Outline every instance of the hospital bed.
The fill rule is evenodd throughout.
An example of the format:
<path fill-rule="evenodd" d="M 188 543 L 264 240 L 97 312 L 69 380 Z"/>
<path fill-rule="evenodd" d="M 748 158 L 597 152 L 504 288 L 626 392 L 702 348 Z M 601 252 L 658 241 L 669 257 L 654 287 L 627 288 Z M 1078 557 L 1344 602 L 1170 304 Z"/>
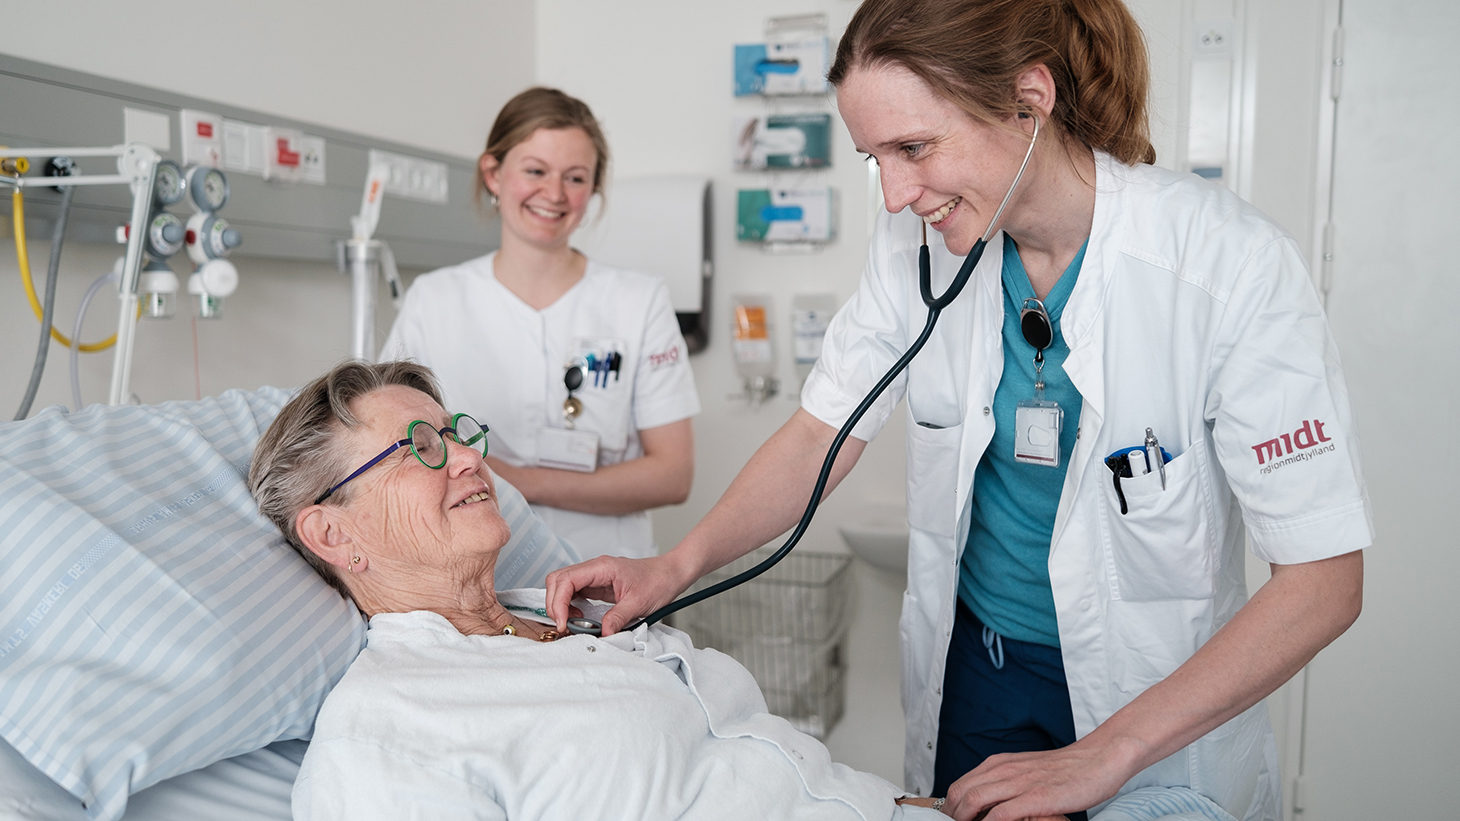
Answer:
<path fill-rule="evenodd" d="M 364 624 L 358 613 L 310 569 L 255 507 L 245 485 L 253 445 L 290 394 L 265 388 L 151 407 L 91 407 L 71 415 L 52 407 L 25 421 L 0 425 L 0 797 L 0 819 L 284 821 L 290 817 L 289 796 L 319 705 L 363 644 Z M 547 571 L 579 560 L 572 548 L 552 535 L 513 488 L 498 479 L 500 505 L 514 535 L 498 561 L 497 583 L 504 588 L 541 586 Z"/>

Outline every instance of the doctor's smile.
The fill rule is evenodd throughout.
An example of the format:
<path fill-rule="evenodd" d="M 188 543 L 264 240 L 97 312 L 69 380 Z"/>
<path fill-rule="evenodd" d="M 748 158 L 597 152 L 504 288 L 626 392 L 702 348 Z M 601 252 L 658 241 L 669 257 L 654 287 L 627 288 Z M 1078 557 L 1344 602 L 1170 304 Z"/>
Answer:
<path fill-rule="evenodd" d="M 961 201 L 961 197 L 956 197 L 935 211 L 922 216 L 924 222 L 935 228 L 940 228 L 941 224 L 951 213 Z"/>

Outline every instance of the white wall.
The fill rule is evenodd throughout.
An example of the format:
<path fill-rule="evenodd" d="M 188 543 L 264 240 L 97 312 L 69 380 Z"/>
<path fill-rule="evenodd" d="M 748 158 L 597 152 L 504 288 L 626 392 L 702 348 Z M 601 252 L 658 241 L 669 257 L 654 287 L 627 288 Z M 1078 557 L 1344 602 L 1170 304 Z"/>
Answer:
<path fill-rule="evenodd" d="M 9 0 L 6 13 L 37 24 L 0 27 L 0 52 L 456 155 L 476 157 L 500 105 L 534 80 L 533 5 L 512 0 L 455 0 L 415 6 L 374 0 L 330 0 L 305 3 L 265 0 L 245 4 L 143 0 L 114 4 L 59 0 Z M 300 384 L 348 353 L 349 282 L 329 265 L 260 260 L 246 256 L 247 246 L 236 260 L 242 281 L 222 320 L 197 324 L 202 393 L 207 396 L 228 388 Z M 132 389 L 145 402 L 195 397 L 192 330 L 185 305 L 176 319 L 140 324 Z M 39 328 L 18 281 L 7 211 L 0 233 L 0 282 L 7 283 L 0 315 L 0 419 L 14 416 L 31 370 Z M 72 243 L 63 250 L 56 319 L 67 335 L 86 285 L 110 266 L 121 247 Z M 35 409 L 57 403 L 71 405 L 65 350 L 54 344 Z M 87 402 L 106 401 L 113 352 L 82 355 L 83 395 Z M 105 338 L 116 330 L 117 305 L 113 288 L 94 299 L 83 341 Z M 31 235 L 29 245 L 37 290 L 42 289 L 50 237 Z M 207 55 L 217 67 L 195 68 L 190 54 Z M 379 339 L 393 318 L 382 305 Z"/>
<path fill-rule="evenodd" d="M 0 27 L 0 52 L 29 59 L 462 156 L 476 157 L 499 106 L 533 80 L 533 4 L 516 0 L 440 0 L 423 5 L 382 0 L 253 0 L 243 3 L 203 0 L 132 0 L 122 3 L 100 3 L 89 0 L 6 0 L 6 14 L 16 24 Z"/>
<path fill-rule="evenodd" d="M 1460 401 L 1460 327 L 1448 308 L 1460 301 L 1460 265 L 1453 251 L 1460 169 L 1453 138 L 1460 124 L 1460 57 L 1450 43 L 1460 26 L 1460 7 L 1451 0 L 1343 0 L 1344 62 L 1334 143 L 1332 287 L 1327 306 L 1334 335 L 1343 357 L 1373 510 L 1376 544 L 1365 552 L 1364 612 L 1354 627 L 1310 665 L 1303 767 L 1306 818 L 1336 821 L 1382 818 L 1456 818 L 1460 801 L 1460 703 L 1456 697 L 1460 668 L 1460 619 L 1454 586 L 1460 570 L 1454 517 L 1460 440 L 1455 407 Z"/>

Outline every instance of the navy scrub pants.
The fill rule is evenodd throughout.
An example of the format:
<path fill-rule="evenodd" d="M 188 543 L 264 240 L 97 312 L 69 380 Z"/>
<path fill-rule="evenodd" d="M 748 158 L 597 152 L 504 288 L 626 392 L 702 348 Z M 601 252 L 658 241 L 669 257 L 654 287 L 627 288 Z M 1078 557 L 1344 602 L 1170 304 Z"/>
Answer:
<path fill-rule="evenodd" d="M 992 646 L 985 646 L 983 624 L 960 599 L 947 657 L 935 763 L 934 796 L 945 796 L 950 785 L 994 754 L 1056 749 L 1073 743 L 1076 739 L 1069 693 L 1059 649 L 1000 637 Z M 1069 814 L 1070 821 L 1086 821 L 1085 812 Z"/>

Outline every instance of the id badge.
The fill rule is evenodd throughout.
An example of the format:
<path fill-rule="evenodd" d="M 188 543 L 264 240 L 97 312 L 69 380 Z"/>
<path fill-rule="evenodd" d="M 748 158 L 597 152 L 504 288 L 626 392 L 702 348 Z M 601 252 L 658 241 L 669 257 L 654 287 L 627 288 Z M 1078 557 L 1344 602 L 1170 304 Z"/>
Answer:
<path fill-rule="evenodd" d="M 1016 409 L 1014 457 L 1017 462 L 1055 467 L 1059 467 L 1060 445 L 1060 436 L 1063 411 L 1056 402 L 1031 399 L 1019 402 Z"/>
<path fill-rule="evenodd" d="M 547 427 L 540 430 L 538 449 L 538 466 L 570 470 L 589 473 L 596 471 L 599 444 L 598 435 L 590 431 Z"/>

